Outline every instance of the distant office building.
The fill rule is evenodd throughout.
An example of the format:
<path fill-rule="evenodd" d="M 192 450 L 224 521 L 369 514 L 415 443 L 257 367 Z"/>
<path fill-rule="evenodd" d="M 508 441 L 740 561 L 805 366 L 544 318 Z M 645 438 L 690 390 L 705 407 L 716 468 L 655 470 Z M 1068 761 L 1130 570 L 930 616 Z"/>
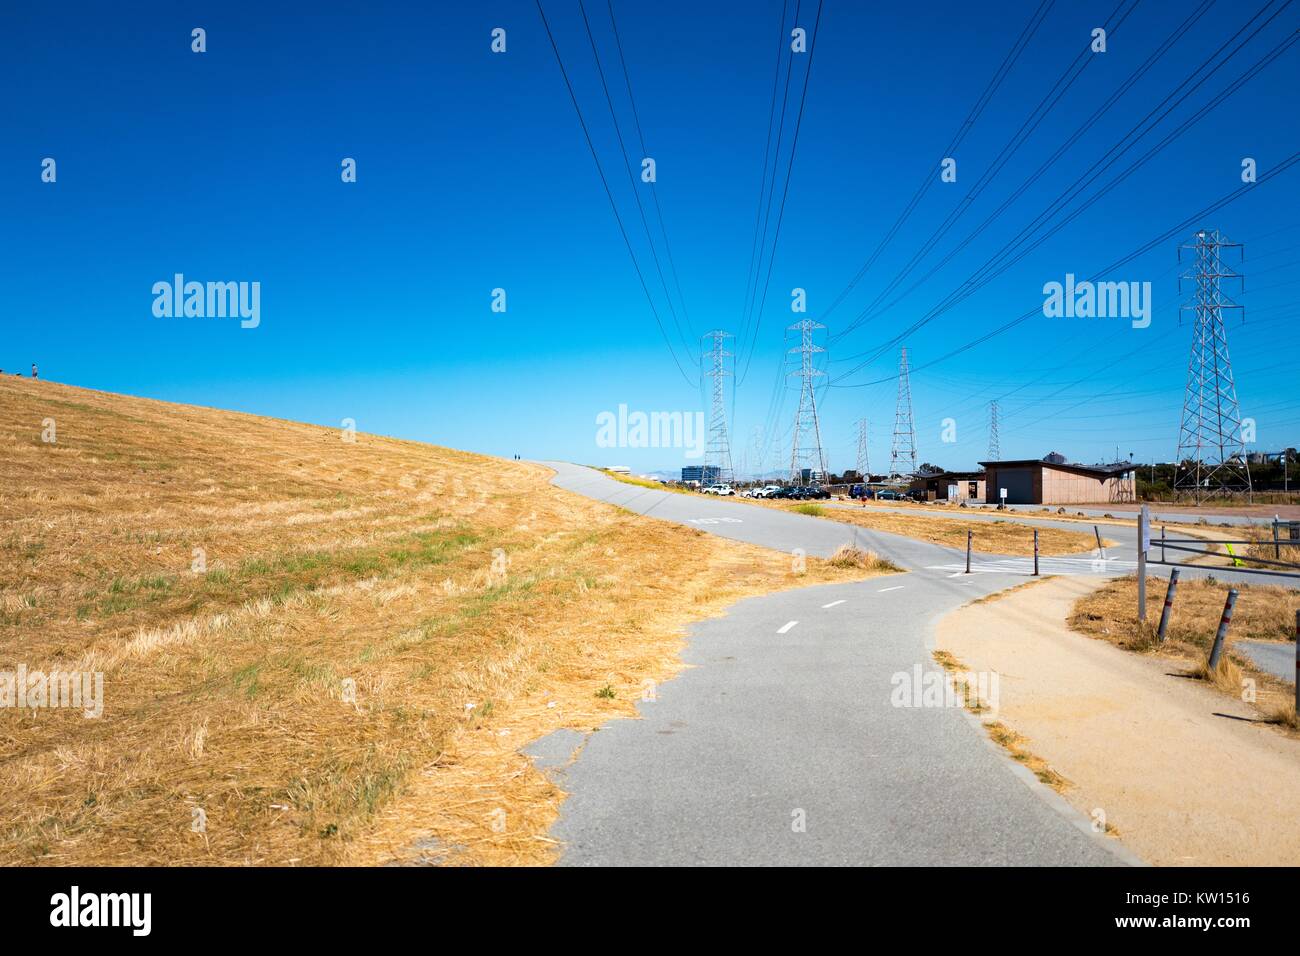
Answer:
<path fill-rule="evenodd" d="M 720 470 L 717 466 L 686 466 L 681 469 L 681 481 L 685 483 L 692 482 L 704 485 L 715 483 L 719 480 Z"/>

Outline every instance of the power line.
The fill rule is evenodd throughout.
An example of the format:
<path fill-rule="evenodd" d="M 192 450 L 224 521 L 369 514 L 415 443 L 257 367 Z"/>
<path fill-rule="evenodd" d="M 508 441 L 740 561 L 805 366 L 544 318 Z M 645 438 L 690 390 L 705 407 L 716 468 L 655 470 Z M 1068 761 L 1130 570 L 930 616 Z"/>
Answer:
<path fill-rule="evenodd" d="M 689 386 L 695 386 L 683 369 L 664 326 L 639 264 L 601 164 L 574 90 L 543 9 L 540 0 L 535 0 L 536 5 L 565 83 L 608 201 L 643 291 L 665 344 L 679 373 Z"/>
<path fill-rule="evenodd" d="M 579 9 L 589 41 L 600 82 L 610 114 L 613 127 L 624 162 L 629 184 L 634 197 L 654 264 L 675 326 L 689 355 L 690 347 L 687 343 L 665 278 L 652 234 L 645 213 L 644 205 L 631 166 L 620 125 L 588 18 L 583 0 L 579 0 Z"/>
<path fill-rule="evenodd" d="M 951 229 L 1033 133 L 1088 66 L 1096 59 L 1089 45 L 1085 46 L 994 159 L 974 186 L 908 262 L 864 310 L 835 336 L 835 342 L 880 314 L 879 305 L 912 271 Z M 981 232 L 1020 195 L 1109 109 L 1128 88 L 1213 4 L 1214 0 L 1203 0 L 1201 8 L 1193 12 L 1175 32 L 1071 137 L 1032 177 L 1021 183 L 1012 195 L 967 238 L 968 242 Z M 1127 9 L 1116 19 L 1127 0 L 1121 0 L 1106 22 L 1109 36 L 1117 32 L 1141 0 L 1132 0 Z M 894 301 L 893 306 L 922 283 L 923 279 Z M 928 279 L 937 269 L 926 274 Z"/>
<path fill-rule="evenodd" d="M 944 151 L 945 157 L 953 155 L 982 113 L 1044 19 L 1054 0 L 1042 0 L 989 82 Z M 853 278 L 821 315 L 823 321 L 842 303 L 871 268 L 926 194 L 934 180 L 932 165 L 927 171 L 916 191 L 887 233 L 882 237 L 874 250 Z M 842 333 L 834 338 L 842 338 Z"/>
<path fill-rule="evenodd" d="M 656 177 L 649 185 L 665 247 L 666 254 L 686 325 L 689 331 L 691 322 L 682 290 L 658 195 L 657 168 Z M 648 153 L 630 80 L 630 76 L 616 22 L 611 0 L 607 0 L 611 26 L 623 73 L 637 133 L 643 157 L 648 157 Z"/>
<path fill-rule="evenodd" d="M 980 267 L 941 303 L 933 308 L 921 318 L 877 349 L 863 362 L 838 377 L 842 379 L 856 373 L 889 348 L 967 298 L 994 278 L 1004 272 L 1017 262 L 1067 225 L 1181 134 L 1194 123 L 1251 79 L 1289 48 L 1300 36 L 1299 32 L 1291 35 L 1247 70 L 1210 102 L 1186 120 L 1121 174 L 1101 189 L 1064 219 L 1012 257 L 998 263 L 1019 240 L 1012 240 Z M 1031 313 L 970 345 L 976 344 L 1011 327 L 1029 317 Z M 1292 164 L 1294 157 L 1279 167 L 1275 167 L 1269 178 Z M 1247 184 L 1222 202 L 1226 204 L 1253 184 Z M 1073 185 L 1061 195 L 1073 195 Z M 963 351 L 964 347 L 931 364 Z M 840 385 L 838 379 L 831 383 L 841 387 L 857 387 Z M 1260 178 L 1254 186 L 1264 182 L 1266 178 Z M 1184 223 L 1184 229 L 1193 223 Z M 1035 228 L 1033 223 L 1029 229 Z"/>
<path fill-rule="evenodd" d="M 742 322 L 739 342 L 742 346 L 748 336 L 752 310 L 752 299 L 757 281 L 756 259 L 761 264 L 760 247 L 760 223 L 763 224 L 762 240 L 764 245 L 766 241 L 766 225 L 763 214 L 765 206 L 770 212 L 770 197 L 765 205 L 764 197 L 770 194 L 768 184 L 768 172 L 772 170 L 772 188 L 775 184 L 775 162 L 772 157 L 773 129 L 777 129 L 777 153 L 779 149 L 794 52 L 790 51 L 790 64 L 786 72 L 786 86 L 782 96 L 782 109 L 780 126 L 776 124 L 776 93 L 779 82 L 782 58 L 787 48 L 785 33 L 786 12 L 788 8 L 788 0 L 783 0 L 781 15 L 777 32 L 778 42 L 769 107 L 769 120 L 765 143 L 764 159 L 755 211 L 755 220 L 751 244 L 751 258 L 746 271 L 745 299 L 742 308 Z M 798 20 L 798 8 L 794 19 Z"/>
<path fill-rule="evenodd" d="M 805 109 L 809 81 L 811 74 L 819 32 L 819 27 L 823 4 L 822 0 L 818 0 L 818 7 L 812 35 L 808 49 L 808 61 L 800 97 L 800 103 L 793 134 L 784 183 L 768 265 L 763 287 L 763 293 L 753 322 L 753 337 L 744 370 L 741 374 L 738 384 L 743 382 L 747 374 L 762 322 L 762 314 L 768 291 L 786 205 L 799 136 Z"/>

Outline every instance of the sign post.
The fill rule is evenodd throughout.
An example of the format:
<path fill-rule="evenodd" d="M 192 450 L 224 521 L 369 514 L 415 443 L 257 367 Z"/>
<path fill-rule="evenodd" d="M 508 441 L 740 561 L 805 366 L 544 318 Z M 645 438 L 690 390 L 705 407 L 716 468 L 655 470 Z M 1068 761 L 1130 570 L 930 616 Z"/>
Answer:
<path fill-rule="evenodd" d="M 1150 517 L 1147 505 L 1143 504 L 1139 516 L 1138 554 L 1137 558 L 1138 596 L 1138 621 L 1146 622 L 1146 561 L 1150 543 Z"/>

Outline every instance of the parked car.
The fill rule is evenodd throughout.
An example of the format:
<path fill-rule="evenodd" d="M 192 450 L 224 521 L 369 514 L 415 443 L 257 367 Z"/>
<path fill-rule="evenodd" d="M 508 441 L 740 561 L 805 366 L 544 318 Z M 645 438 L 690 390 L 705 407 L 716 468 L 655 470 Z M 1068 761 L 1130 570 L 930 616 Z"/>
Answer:
<path fill-rule="evenodd" d="M 781 486 L 769 484 L 761 488 L 755 489 L 754 493 L 754 497 L 768 498 L 773 497 L 782 490 Z"/>
<path fill-rule="evenodd" d="M 704 489 L 704 493 L 722 496 L 732 496 L 736 493 L 729 484 L 722 483 L 720 484 L 713 484 L 708 486 Z"/>
<path fill-rule="evenodd" d="M 884 501 L 900 501 L 905 500 L 905 495 L 897 491 L 889 489 L 880 490 L 876 495 L 876 499 Z"/>
<path fill-rule="evenodd" d="M 826 500 L 831 498 L 830 492 L 826 489 L 818 485 L 813 486 L 809 486 L 804 489 L 807 498 L 812 499 Z"/>
<path fill-rule="evenodd" d="M 875 492 L 870 488 L 863 484 L 856 484 L 851 487 L 850 492 L 850 497 L 856 499 L 870 499 L 875 497 Z"/>

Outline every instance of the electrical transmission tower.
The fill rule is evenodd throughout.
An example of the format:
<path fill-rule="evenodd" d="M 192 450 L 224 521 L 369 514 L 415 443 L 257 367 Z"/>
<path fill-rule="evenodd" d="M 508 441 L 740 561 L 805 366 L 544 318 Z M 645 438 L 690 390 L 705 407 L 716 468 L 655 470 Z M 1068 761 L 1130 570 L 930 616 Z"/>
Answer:
<path fill-rule="evenodd" d="M 988 455 L 988 460 L 992 461 L 996 461 L 1000 460 L 1000 451 L 998 425 L 998 416 L 999 408 L 997 400 L 990 402 L 990 425 Z"/>
<path fill-rule="evenodd" d="M 862 482 L 870 482 L 870 476 L 868 454 L 868 420 L 861 419 L 857 422 L 858 428 L 858 440 L 856 466 L 857 472 Z"/>
<path fill-rule="evenodd" d="M 800 333 L 800 345 L 790 349 L 789 353 L 800 353 L 799 369 L 788 374 L 800 376 L 800 397 L 793 433 L 790 479 L 793 484 L 802 484 L 804 480 L 802 472 L 805 467 L 818 474 L 820 480 L 826 480 L 827 469 L 814 393 L 814 378 L 825 374 L 813 365 L 813 355 L 826 351 L 813 343 L 813 331 L 826 328 L 822 324 L 806 319 L 787 328 Z"/>
<path fill-rule="evenodd" d="M 1222 261 L 1222 249 L 1242 247 L 1226 239 L 1216 229 L 1196 233 L 1194 241 L 1179 248 L 1195 250 L 1195 268 L 1179 277 L 1195 283 L 1194 300 L 1181 308 L 1195 312 L 1189 369 L 1179 436 L 1174 489 L 1179 496 L 1191 496 L 1198 504 L 1205 498 L 1244 494 L 1249 498 L 1252 488 L 1242 433 L 1242 424 L 1228 352 L 1222 310 L 1242 308 L 1225 297 L 1220 286 L 1223 279 L 1241 279 L 1240 275 L 1227 268 Z"/>
<path fill-rule="evenodd" d="M 704 334 L 702 340 L 711 340 L 712 344 L 706 352 L 702 347 L 702 355 L 711 359 L 712 365 L 706 373 L 712 380 L 712 399 L 708 441 L 706 447 L 703 478 L 707 479 L 711 471 L 714 482 L 727 483 L 733 480 L 734 472 L 725 414 L 724 388 L 723 379 L 730 374 L 725 368 L 725 359 L 733 354 L 724 348 L 725 340 L 732 337 L 729 333 L 716 329 Z"/>
<path fill-rule="evenodd" d="M 917 460 L 908 368 L 907 350 L 905 346 L 901 351 L 896 417 L 891 454 L 890 477 L 895 478 L 913 474 L 917 471 Z M 910 469 L 906 472 L 902 471 L 902 467 L 910 461 Z"/>

